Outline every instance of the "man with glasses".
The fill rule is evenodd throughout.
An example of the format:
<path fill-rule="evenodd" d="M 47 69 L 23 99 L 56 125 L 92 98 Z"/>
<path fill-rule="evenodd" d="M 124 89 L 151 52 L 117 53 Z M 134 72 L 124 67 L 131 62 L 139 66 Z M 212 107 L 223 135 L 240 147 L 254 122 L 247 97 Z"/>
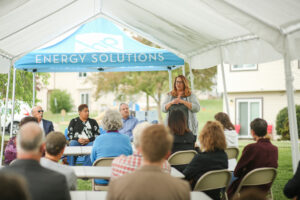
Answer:
<path fill-rule="evenodd" d="M 54 131 L 53 123 L 50 121 L 43 119 L 43 114 L 44 112 L 41 106 L 37 106 L 33 107 L 33 108 L 31 112 L 33 117 L 37 118 L 38 122 L 39 125 L 44 132 L 44 133 L 46 136 L 49 132 Z"/>

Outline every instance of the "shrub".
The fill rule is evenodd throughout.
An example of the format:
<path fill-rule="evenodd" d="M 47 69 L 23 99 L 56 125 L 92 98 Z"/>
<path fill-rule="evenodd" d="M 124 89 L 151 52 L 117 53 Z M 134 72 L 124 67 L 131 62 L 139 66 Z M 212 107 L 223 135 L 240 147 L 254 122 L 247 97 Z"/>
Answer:
<path fill-rule="evenodd" d="M 279 111 L 279 112 L 276 118 L 276 130 L 278 135 L 281 135 L 283 140 L 285 140 L 290 139 L 289 124 L 288 115 L 288 111 L 287 107 L 286 107 Z M 300 136 L 300 105 L 296 105 L 296 114 L 298 129 L 298 139 Z"/>
<path fill-rule="evenodd" d="M 73 106 L 71 102 L 71 98 L 70 93 L 69 95 L 66 91 L 60 90 L 53 90 L 51 94 L 50 101 L 50 109 L 52 113 L 60 113 L 62 109 L 66 110 L 68 113 L 72 108 Z"/>

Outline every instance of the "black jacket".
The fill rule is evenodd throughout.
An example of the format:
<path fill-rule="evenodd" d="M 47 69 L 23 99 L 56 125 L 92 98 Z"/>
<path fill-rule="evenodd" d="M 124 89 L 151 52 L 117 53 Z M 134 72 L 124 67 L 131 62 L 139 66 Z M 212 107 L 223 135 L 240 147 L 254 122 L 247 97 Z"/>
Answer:
<path fill-rule="evenodd" d="M 2 172 L 7 173 L 15 173 L 23 176 L 24 177 L 28 187 L 30 195 L 32 200 L 70 200 L 70 194 L 68 188 L 66 179 L 64 175 L 54 171 L 45 168 L 41 166 L 39 162 L 35 160 L 15 160 L 11 165 L 1 170 Z"/>
<path fill-rule="evenodd" d="M 183 172 L 184 176 L 185 174 L 185 179 L 191 181 L 191 187 L 194 188 L 198 180 L 201 176 L 207 172 L 214 170 L 228 169 L 228 158 L 226 153 L 222 150 L 216 150 L 218 151 L 210 152 L 202 152 L 196 155 Z M 218 190 L 213 190 L 205 191 L 205 193 L 213 199 L 216 200 L 216 199 L 220 199 L 220 195 L 221 189 L 216 189 Z"/>
<path fill-rule="evenodd" d="M 84 124 L 80 119 L 79 117 L 78 117 L 71 120 L 68 129 L 68 136 L 70 140 L 77 140 L 79 139 L 78 135 L 79 136 L 83 130 L 85 125 Z M 91 129 L 88 129 L 88 133 L 85 134 L 87 135 L 90 142 L 91 142 L 95 140 L 96 135 L 100 135 L 99 131 L 99 127 L 97 122 L 96 121 L 96 120 L 88 118 L 88 120 L 87 120 L 90 124 L 91 125 Z"/>
<path fill-rule="evenodd" d="M 294 175 L 287 183 L 284 188 L 284 193 L 286 197 L 290 198 L 294 198 L 296 196 L 298 200 L 300 196 L 300 189 L 299 191 L 300 185 L 300 161 L 299 161 L 296 173 Z"/>
<path fill-rule="evenodd" d="M 174 138 L 172 150 L 172 153 L 174 153 L 178 151 L 190 150 L 194 150 L 194 146 L 196 141 L 196 136 L 191 132 L 187 132 L 183 135 L 178 135 L 174 134 Z"/>

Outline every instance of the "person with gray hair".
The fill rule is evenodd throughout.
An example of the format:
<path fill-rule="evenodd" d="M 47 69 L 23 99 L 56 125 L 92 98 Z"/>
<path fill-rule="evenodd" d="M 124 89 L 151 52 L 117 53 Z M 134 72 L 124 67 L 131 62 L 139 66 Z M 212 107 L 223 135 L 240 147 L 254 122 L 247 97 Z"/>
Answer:
<path fill-rule="evenodd" d="M 61 158 L 64 152 L 67 142 L 65 136 L 60 132 L 51 132 L 47 135 L 46 140 L 46 150 L 45 157 L 41 158 L 40 163 L 42 166 L 51 170 L 56 171 L 60 173 L 65 175 L 69 189 L 72 190 L 76 190 L 77 184 L 77 177 L 73 169 L 66 165 L 60 164 L 58 162 Z"/>
<path fill-rule="evenodd" d="M 127 155 L 131 155 L 132 153 L 132 147 L 130 142 L 130 138 L 127 136 L 119 133 L 118 131 L 122 126 L 122 120 L 121 115 L 118 111 L 110 109 L 106 111 L 104 116 L 102 120 L 102 124 L 107 133 L 99 135 L 94 142 L 91 155 L 90 157 L 92 162 L 100 158 L 107 157 L 116 157 L 121 155 L 122 154 Z M 96 179 L 94 183 L 104 185 L 109 183 L 105 180 Z"/>
<path fill-rule="evenodd" d="M 32 200 L 54 200 L 52 199 L 61 200 L 70 200 L 70 193 L 69 193 L 65 176 L 61 174 L 45 168 L 41 166 L 39 162 L 44 150 L 45 145 L 44 140 L 44 135 L 42 130 L 38 124 L 34 122 L 29 122 L 21 127 L 17 136 L 17 159 L 7 167 L 2 170 L 5 172 L 11 172 L 20 175 L 24 177 L 27 183 L 30 195 Z"/>
<path fill-rule="evenodd" d="M 122 155 L 114 159 L 112 163 L 112 172 L 111 179 L 114 179 L 128 173 L 130 173 L 134 171 L 141 166 L 143 161 L 143 157 L 141 152 L 140 139 L 143 133 L 143 131 L 151 125 L 149 122 L 143 122 L 139 124 L 133 129 L 133 142 L 135 149 L 135 150 L 132 155 L 126 156 Z M 171 169 L 170 165 L 166 159 L 163 163 L 162 168 L 166 173 L 170 173 Z"/>
<path fill-rule="evenodd" d="M 135 117 L 130 115 L 129 110 L 129 108 L 127 104 L 125 103 L 121 103 L 119 107 L 119 110 L 122 116 L 122 120 L 123 124 L 122 128 L 119 131 L 120 133 L 129 136 L 131 141 L 133 140 L 133 136 L 132 131 L 138 123 L 138 121 Z"/>

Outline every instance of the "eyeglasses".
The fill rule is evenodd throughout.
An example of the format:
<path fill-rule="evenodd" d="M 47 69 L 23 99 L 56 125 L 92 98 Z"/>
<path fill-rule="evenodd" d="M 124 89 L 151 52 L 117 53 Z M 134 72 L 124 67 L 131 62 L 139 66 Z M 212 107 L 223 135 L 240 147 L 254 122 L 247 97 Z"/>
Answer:
<path fill-rule="evenodd" d="M 45 111 L 41 110 L 36 111 L 39 113 L 43 113 Z"/>
<path fill-rule="evenodd" d="M 176 84 L 183 84 L 183 81 L 176 81 Z"/>

